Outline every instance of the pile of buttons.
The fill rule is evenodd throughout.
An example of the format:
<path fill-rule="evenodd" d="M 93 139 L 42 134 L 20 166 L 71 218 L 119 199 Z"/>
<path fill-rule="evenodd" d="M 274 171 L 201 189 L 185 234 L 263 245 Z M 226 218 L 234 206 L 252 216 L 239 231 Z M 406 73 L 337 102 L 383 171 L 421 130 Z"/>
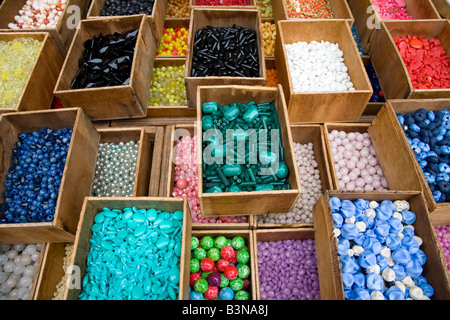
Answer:
<path fill-rule="evenodd" d="M 408 141 L 424 173 L 426 179 L 436 202 L 448 202 L 450 199 L 450 110 L 436 111 L 428 111 L 422 108 L 415 112 L 407 114 L 398 114 L 397 117 L 404 130 Z"/>
<path fill-rule="evenodd" d="M 222 236 L 218 236 L 214 239 L 210 236 L 196 237 L 194 235 L 191 239 L 190 284 L 190 300 L 212 300 L 216 299 L 227 300 L 249 300 L 250 296 L 248 290 L 250 283 L 249 279 L 251 270 L 249 265 L 250 257 L 249 250 L 243 237 L 239 236 L 235 236 L 231 239 Z"/>
<path fill-rule="evenodd" d="M 416 220 L 416 214 L 410 210 L 410 205 L 408 201 L 400 200 L 394 202 L 387 200 L 378 202 L 359 199 L 353 202 L 349 200 L 342 200 L 336 197 L 330 197 L 330 205 L 334 227 L 334 235 L 338 241 L 338 253 L 342 274 L 345 298 L 349 300 L 402 300 L 410 298 L 416 300 L 427 300 L 434 295 L 434 289 L 422 275 L 423 267 L 427 259 L 426 255 L 420 248 L 423 242 L 415 233 L 413 224 Z"/>

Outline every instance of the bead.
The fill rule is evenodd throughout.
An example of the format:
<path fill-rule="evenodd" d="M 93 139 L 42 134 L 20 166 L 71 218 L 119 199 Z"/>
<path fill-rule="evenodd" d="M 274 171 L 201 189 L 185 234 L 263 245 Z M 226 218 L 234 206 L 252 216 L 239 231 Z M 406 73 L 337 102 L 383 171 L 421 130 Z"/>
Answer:
<path fill-rule="evenodd" d="M 169 18 L 178 18 L 189 17 L 190 11 L 190 0 L 169 0 L 167 6 L 167 10 L 166 17 Z"/>
<path fill-rule="evenodd" d="M 244 28 L 239 26 L 227 27 L 221 27 L 215 28 L 210 26 L 197 31 L 194 38 L 192 63 L 191 72 L 192 77 L 224 76 L 243 77 L 256 77 L 263 76 L 259 74 L 260 64 L 258 56 L 258 45 L 256 39 L 256 31 L 250 28 Z M 213 62 L 217 67 L 209 67 Z"/>
<path fill-rule="evenodd" d="M 170 66 L 154 67 L 152 74 L 152 82 L 150 90 L 150 94 L 148 104 L 150 106 L 183 106 L 187 105 L 187 101 L 185 83 L 183 78 L 185 65 L 179 66 Z"/>
<path fill-rule="evenodd" d="M 71 84 L 71 89 L 76 89 L 100 87 L 129 85 L 134 52 L 136 43 L 138 36 L 139 28 L 121 33 L 110 34 L 105 36 L 99 35 L 85 41 L 83 54 L 78 61 L 79 69 Z"/>
<path fill-rule="evenodd" d="M 396 20 L 410 20 L 414 18 L 407 13 L 407 9 L 405 7 L 405 2 L 402 0 L 373 0 L 373 5 L 378 7 L 379 11 L 378 13 L 381 19 Z"/>
<path fill-rule="evenodd" d="M 314 19 L 320 18 L 321 19 L 329 19 L 333 18 L 333 15 L 331 6 L 330 1 L 326 0 L 282 0 L 284 1 L 288 18 L 303 19 L 311 18 Z"/>
<path fill-rule="evenodd" d="M 185 56 L 187 52 L 187 45 L 189 33 L 189 28 L 183 27 L 172 28 L 168 28 L 164 27 L 163 29 L 163 33 L 159 47 L 156 51 L 156 56 Z"/>
<path fill-rule="evenodd" d="M 41 42 L 31 38 L 18 38 L 13 40 L 5 42 L 5 41 L 0 42 L 0 78 L 2 85 L 0 88 L 0 108 L 15 108 L 19 98 L 24 88 L 27 79 L 36 61 L 39 50 L 41 46 Z"/>
<path fill-rule="evenodd" d="M 151 300 L 164 299 L 172 300 L 177 298 L 180 273 L 180 255 L 176 253 L 181 244 L 183 220 L 175 219 L 175 212 L 162 212 L 154 208 L 148 209 L 139 209 L 135 207 L 130 207 L 123 210 L 104 208 L 102 212 L 107 218 L 102 223 L 102 229 L 92 234 L 90 241 L 91 245 L 87 259 L 86 273 L 82 286 L 82 293 L 77 297 L 81 300 L 88 299 L 124 300 L 135 299 Z M 109 234 L 123 230 L 127 233 L 123 239 L 111 240 Z M 152 221 L 146 218 L 147 212 L 153 212 L 153 210 L 159 212 L 158 217 Z M 129 222 L 119 224 L 124 218 Z M 144 233 L 140 234 L 141 227 L 145 228 Z M 195 268 L 195 263 L 191 263 L 191 268 Z M 128 212 L 132 212 L 129 218 Z"/>
<path fill-rule="evenodd" d="M 36 254 L 40 257 L 42 245 L 28 244 L 27 246 L 20 244 L 15 245 L 3 244 L 0 248 L 0 300 L 29 300 L 31 292 L 33 279 L 35 275 L 36 269 L 35 264 L 29 265 L 23 263 L 24 260 L 30 260 L 31 262 L 30 254 Z"/>
<path fill-rule="evenodd" d="M 7 26 L 12 29 L 56 29 L 58 23 L 61 16 L 65 9 L 67 1 L 65 0 L 27 0 L 25 3 L 14 18 L 17 23 L 11 23 Z"/>
<path fill-rule="evenodd" d="M 292 88 L 293 92 L 313 92 L 336 91 L 353 91 L 355 89 L 348 73 L 348 69 L 344 62 L 340 60 L 343 56 L 343 52 L 339 48 L 339 44 L 322 41 L 321 42 L 311 41 L 310 43 L 299 41 L 299 42 L 285 45 L 286 54 L 288 61 L 289 70 L 292 81 Z M 309 70 L 314 66 L 314 73 Z"/>
<path fill-rule="evenodd" d="M 117 16 L 128 15 L 143 14 L 152 15 L 154 0 L 137 0 L 132 2 L 121 0 L 107 0 L 104 5 L 100 13 L 100 16 Z"/>

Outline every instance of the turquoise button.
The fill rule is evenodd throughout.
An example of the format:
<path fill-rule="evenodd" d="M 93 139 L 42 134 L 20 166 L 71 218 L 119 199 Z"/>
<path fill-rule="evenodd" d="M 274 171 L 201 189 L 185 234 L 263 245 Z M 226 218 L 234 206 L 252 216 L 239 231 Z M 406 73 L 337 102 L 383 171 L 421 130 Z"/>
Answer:
<path fill-rule="evenodd" d="M 94 233 L 96 233 L 102 230 L 103 227 L 102 224 L 98 223 L 96 223 L 91 227 L 91 231 Z"/>
<path fill-rule="evenodd" d="M 109 250 L 113 250 L 114 247 L 113 246 L 109 241 L 105 240 L 103 241 L 102 241 L 101 245 L 104 249 Z"/>
<path fill-rule="evenodd" d="M 180 269 L 175 267 L 172 267 L 169 273 L 169 278 L 170 282 L 175 283 L 173 284 L 177 284 L 179 283 L 180 273 Z"/>
<path fill-rule="evenodd" d="M 143 223 L 146 219 L 146 218 L 145 214 L 138 212 L 133 214 L 133 221 L 135 221 L 137 223 Z"/>
<path fill-rule="evenodd" d="M 118 231 L 116 236 L 121 239 L 125 239 L 127 237 L 128 233 L 126 230 L 123 229 Z"/>
<path fill-rule="evenodd" d="M 101 212 L 97 214 L 94 218 L 94 220 L 95 222 L 100 224 L 104 222 L 105 218 L 104 214 Z"/>
<path fill-rule="evenodd" d="M 157 217 L 158 216 L 158 212 L 154 209 L 150 209 L 146 211 L 146 215 L 148 220 L 150 221 L 154 221 Z"/>
<path fill-rule="evenodd" d="M 104 211 L 103 213 L 105 217 L 112 218 L 114 218 L 118 216 L 118 213 L 114 211 Z"/>
<path fill-rule="evenodd" d="M 144 291 L 142 287 L 133 287 L 132 292 L 132 297 L 135 299 L 141 299 L 143 297 L 144 293 Z"/>
<path fill-rule="evenodd" d="M 131 230 L 135 230 L 138 226 L 138 223 L 137 222 L 133 220 L 129 220 L 127 223 L 128 228 L 133 229 Z"/>
<path fill-rule="evenodd" d="M 173 223 L 169 220 L 164 220 L 159 224 L 159 228 L 163 231 L 166 231 L 172 228 L 173 227 Z"/>
<path fill-rule="evenodd" d="M 123 221 L 126 222 L 127 222 L 132 219 L 133 215 L 133 211 L 132 213 L 131 209 L 127 211 L 123 214 Z"/>
<path fill-rule="evenodd" d="M 181 255 L 182 244 L 181 242 L 177 242 L 174 247 L 174 252 L 177 257 L 180 257 Z"/>
<path fill-rule="evenodd" d="M 174 219 L 179 221 L 183 219 L 183 211 L 175 211 L 173 215 Z"/>
<path fill-rule="evenodd" d="M 144 280 L 143 285 L 143 289 L 145 294 L 149 294 L 150 293 L 152 288 L 152 284 L 151 280 L 147 278 L 147 279 Z"/>
<path fill-rule="evenodd" d="M 163 249 L 163 248 L 167 247 L 168 243 L 169 243 L 169 239 L 165 237 L 161 237 L 156 243 L 156 247 L 159 249 Z"/>
<path fill-rule="evenodd" d="M 140 226 L 135 229 L 134 234 L 136 237 L 140 237 L 144 235 L 145 234 L 147 230 L 147 226 L 143 225 Z"/>

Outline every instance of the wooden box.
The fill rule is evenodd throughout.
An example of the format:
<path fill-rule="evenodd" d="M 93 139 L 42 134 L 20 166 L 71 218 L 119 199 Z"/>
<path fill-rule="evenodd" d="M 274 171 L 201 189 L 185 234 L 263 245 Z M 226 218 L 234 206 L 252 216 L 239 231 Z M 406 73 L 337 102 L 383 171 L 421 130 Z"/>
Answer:
<path fill-rule="evenodd" d="M 450 6 L 446 0 L 432 0 L 433 3 L 436 9 L 439 13 L 441 17 L 446 19 L 450 19 Z"/>
<path fill-rule="evenodd" d="M 259 10 L 255 9 L 210 9 L 201 8 L 197 9 L 192 9 L 189 31 L 188 50 L 186 59 L 185 78 L 188 101 L 189 108 L 197 108 L 196 102 L 197 86 L 241 85 L 247 85 L 252 86 L 261 85 L 265 85 L 266 81 L 266 73 L 261 31 L 261 19 Z M 234 25 L 246 28 L 250 28 L 256 31 L 258 47 L 258 56 L 260 67 L 259 77 L 234 77 L 224 76 L 220 77 L 216 76 L 206 77 L 191 77 L 192 68 L 193 50 L 195 35 L 198 30 L 208 26 L 217 27 L 231 27 Z"/>
<path fill-rule="evenodd" d="M 33 300 L 52 300 L 57 289 L 56 287 L 65 275 L 63 265 L 64 267 L 64 259 L 66 254 L 65 249 L 66 243 L 47 243 L 45 248 L 42 252 L 41 257 L 42 261 L 39 275 L 36 280 L 36 288 L 34 292 Z"/>
<path fill-rule="evenodd" d="M 106 198 L 86 197 L 84 202 L 75 240 L 73 254 L 70 265 L 79 267 L 80 283 L 86 273 L 87 261 L 91 245 L 90 241 L 92 234 L 91 228 L 94 223 L 94 218 L 97 213 L 101 212 L 104 207 L 119 209 L 121 210 L 127 207 L 135 207 L 139 209 L 143 208 L 148 209 L 153 208 L 170 212 L 179 211 L 183 211 L 183 225 L 182 244 L 180 262 L 179 300 L 189 300 L 189 277 L 190 265 L 191 225 L 189 207 L 184 199 L 149 197 L 115 198 Z M 68 284 L 70 279 L 67 280 L 64 296 L 64 300 L 78 300 L 78 296 L 82 292 L 82 288 L 69 288 Z"/>
<path fill-rule="evenodd" d="M 127 118 L 137 118 L 146 116 L 156 45 L 148 20 L 145 15 L 136 15 L 117 18 L 94 19 L 82 21 L 76 33 L 58 80 L 54 93 L 66 107 L 81 107 L 92 120 L 107 120 Z M 101 34 L 105 35 L 117 32 L 121 33 L 133 29 L 139 29 L 138 39 L 135 48 L 131 72 L 130 81 L 128 85 L 95 88 L 71 89 L 71 84 L 79 69 L 77 62 L 83 53 L 85 41 Z"/>
<path fill-rule="evenodd" d="M 100 143 L 115 143 L 132 141 L 139 142 L 138 156 L 136 166 L 136 173 L 133 194 L 134 197 L 150 196 L 157 197 L 159 194 L 159 185 L 161 170 L 161 159 L 163 147 L 164 131 L 164 127 L 144 127 L 142 128 L 117 128 L 99 129 L 98 132 L 100 135 Z"/>
<path fill-rule="evenodd" d="M 329 133 L 333 130 L 352 132 L 368 133 L 370 137 L 372 144 L 375 149 L 378 163 L 381 167 L 388 185 L 388 190 L 414 191 L 419 190 L 419 185 L 416 181 L 416 167 L 408 162 L 409 157 L 408 150 L 402 145 L 400 141 L 396 140 L 393 132 L 393 127 L 384 117 L 384 113 L 380 112 L 372 123 L 345 123 L 337 124 L 328 123 L 324 124 L 325 142 L 326 142 L 331 175 L 333 182 L 333 190 L 338 190 L 343 191 L 339 187 L 336 169 L 331 149 L 329 138 Z"/>
<path fill-rule="evenodd" d="M 249 0 L 250 4 L 248 5 L 228 5 L 230 6 L 224 5 L 211 6 L 203 5 L 196 5 L 196 4 L 198 0 L 190 0 L 190 7 L 195 9 L 200 8 L 212 8 L 231 9 L 243 9 L 256 8 L 256 0 Z"/>
<path fill-rule="evenodd" d="M 258 250 L 257 246 L 257 242 L 281 241 L 288 240 L 301 240 L 314 239 L 314 230 L 311 226 L 307 228 L 296 228 L 276 229 L 254 230 L 253 233 L 254 241 L 253 239 L 254 249 L 254 260 L 255 278 L 256 300 L 261 300 L 260 288 L 259 269 Z M 277 272 L 273 269 L 274 273 Z"/>
<path fill-rule="evenodd" d="M 381 111 L 377 121 L 383 121 L 386 127 L 390 128 L 390 133 L 387 133 L 391 139 L 395 139 L 394 133 L 398 133 L 397 137 L 399 148 L 405 150 L 406 156 L 403 160 L 402 166 L 414 166 L 416 169 L 416 175 L 410 174 L 415 183 L 410 185 L 409 190 L 422 191 L 426 200 L 433 224 L 438 225 L 442 224 L 450 219 L 450 202 L 436 203 L 424 175 L 423 171 L 420 167 L 416 157 L 407 140 L 403 129 L 397 119 L 397 114 L 402 113 L 406 114 L 416 111 L 421 108 L 431 111 L 450 109 L 450 99 L 434 99 L 432 100 L 389 100 L 385 106 Z"/>
<path fill-rule="evenodd" d="M 346 0 L 328 0 L 329 4 L 330 4 L 333 16 L 333 19 L 341 19 L 346 20 L 349 24 L 351 28 L 355 20 L 348 4 Z M 276 22 L 280 20 L 301 20 L 294 18 L 289 18 L 286 9 L 286 0 L 273 0 L 272 2 L 274 18 Z"/>
<path fill-rule="evenodd" d="M 152 14 L 148 15 L 149 23 L 152 29 L 153 34 L 158 47 L 162 36 L 163 30 L 163 26 L 166 13 L 167 4 L 167 0 L 155 0 L 153 5 Z M 101 12 L 107 0 L 92 0 L 89 9 L 87 13 L 87 19 L 98 19 L 107 18 L 107 16 L 101 16 Z M 118 16 L 114 16 L 117 18 Z"/>
<path fill-rule="evenodd" d="M 48 32 L 54 40 L 63 57 L 65 57 L 68 51 L 76 30 L 78 22 L 86 17 L 89 7 L 89 0 L 67 0 L 65 9 L 55 29 L 9 29 L 7 24 L 15 22 L 14 17 L 19 14 L 19 12 L 25 4 L 27 0 L 4 0 L 4 1 L 0 8 L 0 30 L 3 32 Z"/>
<path fill-rule="evenodd" d="M 197 125 L 201 125 L 202 116 L 201 107 L 203 103 L 212 101 L 220 104 L 223 106 L 236 102 L 247 103 L 254 101 L 256 104 L 264 102 L 273 102 L 278 115 L 280 126 L 280 134 L 285 152 L 285 159 L 289 172 L 289 182 L 291 186 L 291 190 L 273 191 L 257 191 L 233 193 L 235 192 L 209 193 L 203 193 L 203 179 L 199 179 L 199 196 L 201 211 L 203 216 L 218 216 L 225 215 L 229 216 L 238 215 L 248 215 L 270 213 L 282 213 L 289 212 L 295 204 L 299 196 L 301 190 L 298 169 L 293 148 L 293 143 L 289 120 L 287 113 L 282 87 L 274 88 L 243 86 L 202 86 L 198 88 L 197 99 Z M 203 177 L 203 171 L 202 167 L 203 155 L 202 139 L 198 139 L 198 149 L 197 147 L 199 177 Z M 245 204 L 245 211 L 242 210 L 242 204 Z"/>
<path fill-rule="evenodd" d="M 338 242 L 333 233 L 334 227 L 329 204 L 329 198 L 335 196 L 343 200 L 347 200 L 354 201 L 360 198 L 371 201 L 395 200 L 405 200 L 409 201 L 411 207 L 411 211 L 415 213 L 417 217 L 417 221 L 413 224 L 415 231 L 415 235 L 421 237 L 423 241 L 421 248 L 425 253 L 427 257 L 427 261 L 423 268 L 424 270 L 422 274 L 434 288 L 435 293 L 431 299 L 436 300 L 446 300 L 450 299 L 450 276 L 446 268 L 445 259 L 440 248 L 434 229 L 430 221 L 428 211 L 422 193 L 418 192 L 404 191 L 405 192 L 393 191 L 392 192 L 362 193 L 329 192 L 323 195 L 316 204 L 314 208 L 314 219 L 315 223 L 314 227 L 316 246 L 316 250 L 319 274 L 321 299 L 326 300 L 344 300 L 344 289 L 342 277 L 342 271 L 338 255 L 338 250 L 337 246 Z"/>
<path fill-rule="evenodd" d="M 236 236 L 240 236 L 244 239 L 249 251 L 250 257 L 249 263 L 248 263 L 251 270 L 249 278 L 250 282 L 250 287 L 245 291 L 249 291 L 250 300 L 257 300 L 256 291 L 256 282 L 257 272 L 255 268 L 256 256 L 256 247 L 254 241 L 253 230 L 192 230 L 192 236 L 196 236 L 200 241 L 202 237 L 206 236 L 210 236 L 214 239 L 215 237 L 222 236 L 226 237 L 227 239 L 231 239 Z M 189 266 L 190 264 L 190 251 L 187 256 Z M 188 284 L 189 287 L 189 281 Z"/>
<path fill-rule="evenodd" d="M 31 69 L 26 81 L 25 82 L 21 93 L 17 101 L 15 108 L 0 108 L 0 114 L 18 111 L 29 111 L 47 109 L 51 108 L 53 97 L 53 90 L 63 63 L 64 59 L 56 46 L 54 39 L 48 33 L 42 32 L 0 32 L 0 41 L 10 42 L 18 38 L 29 38 L 38 40 L 42 43 L 36 58 L 34 65 Z"/>
<path fill-rule="evenodd" d="M 66 128 L 73 129 L 73 133 L 68 151 L 55 210 L 54 220 L 50 222 L 30 223 L 0 224 L 0 242 L 11 243 L 63 242 L 72 242 L 74 238 L 84 197 L 89 195 L 92 187 L 99 135 L 85 113 L 79 108 L 69 108 L 56 110 L 24 112 L 5 114 L 0 118 L 0 154 L 1 158 L 0 195 L 5 191 L 4 183 L 11 164 L 12 151 L 20 133 L 39 130 L 43 128 L 60 129 Z M 5 201 L 1 195 L 0 202 Z"/>
<path fill-rule="evenodd" d="M 374 34 L 379 31 L 379 26 L 382 21 L 402 22 L 404 20 L 382 20 L 378 12 L 377 13 L 378 7 L 374 7 L 372 0 L 348 0 L 348 4 L 355 18 L 355 27 L 362 47 L 365 52 L 369 52 L 371 50 Z M 431 0 L 405 0 L 407 13 L 412 16 L 413 20 L 441 19 L 437 11 Z"/>
<path fill-rule="evenodd" d="M 279 81 L 284 90 L 288 107 L 290 122 L 320 123 L 327 122 L 357 122 L 364 110 L 372 94 L 372 89 L 349 25 L 345 20 L 314 20 L 310 19 L 302 20 L 277 21 L 277 34 L 275 51 L 276 65 Z M 308 92 L 294 92 L 290 73 L 285 45 L 300 42 L 323 41 L 337 43 L 344 54 L 345 63 L 348 68 L 348 73 L 356 91 Z"/>
<path fill-rule="evenodd" d="M 165 187 L 165 189 L 161 196 L 172 197 L 172 191 L 174 187 L 174 180 L 176 161 L 175 163 L 177 141 L 182 137 L 187 136 L 193 137 L 198 135 L 198 130 L 196 125 L 173 125 L 167 127 L 166 131 L 170 131 L 170 135 L 166 136 L 170 140 L 165 140 L 166 152 L 163 157 L 167 163 L 165 166 L 165 170 L 161 176 L 165 181 L 160 184 Z M 192 222 L 192 229 L 204 229 L 208 230 L 221 229 L 245 229 L 249 230 L 253 224 L 253 216 L 249 215 L 246 223 L 223 223 L 219 224 L 215 223 L 196 223 Z M 197 161 L 196 157 L 193 161 Z"/>
<path fill-rule="evenodd" d="M 333 183 L 330 172 L 328 156 L 324 133 L 324 129 L 322 125 L 292 124 L 290 125 L 293 143 L 300 143 L 302 144 L 313 143 L 314 158 L 318 165 L 318 169 L 320 172 L 320 178 L 322 185 L 322 193 L 332 189 Z M 302 223 L 285 224 L 275 223 L 259 223 L 256 216 L 255 219 L 256 229 L 265 228 L 303 228 L 312 227 L 312 224 Z M 303 187 L 301 193 L 306 191 Z M 301 177 L 300 172 L 299 175 Z"/>
<path fill-rule="evenodd" d="M 381 22 L 381 29 L 375 35 L 373 39 L 373 45 L 370 53 L 373 65 L 379 78 L 380 84 L 386 99 L 423 99 L 446 98 L 450 98 L 450 89 L 417 89 L 413 88 L 406 66 L 392 37 L 399 37 L 411 35 L 421 36 L 422 35 L 426 38 L 434 38 L 439 39 L 448 56 L 450 53 L 450 24 L 449 20 L 420 20 L 422 21 Z"/>
<path fill-rule="evenodd" d="M 164 35 L 164 28 L 173 28 L 174 30 L 177 28 L 187 28 L 189 33 L 190 19 L 188 18 L 171 18 L 165 20 L 163 26 L 161 33 L 161 39 L 159 40 L 157 49 L 161 49 L 162 41 L 162 39 Z M 175 60 L 182 59 L 186 60 L 186 55 L 167 55 L 167 56 L 155 54 L 155 59 L 177 59 Z M 189 45 L 186 47 L 189 48 Z"/>

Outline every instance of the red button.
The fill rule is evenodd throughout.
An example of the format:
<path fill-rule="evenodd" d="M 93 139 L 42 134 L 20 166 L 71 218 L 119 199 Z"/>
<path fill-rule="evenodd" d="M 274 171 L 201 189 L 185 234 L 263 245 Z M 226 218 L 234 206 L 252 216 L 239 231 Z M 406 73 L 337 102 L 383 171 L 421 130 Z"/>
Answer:
<path fill-rule="evenodd" d="M 410 40 L 410 45 L 412 48 L 419 49 L 423 47 L 423 42 L 417 39 L 414 39 Z"/>

